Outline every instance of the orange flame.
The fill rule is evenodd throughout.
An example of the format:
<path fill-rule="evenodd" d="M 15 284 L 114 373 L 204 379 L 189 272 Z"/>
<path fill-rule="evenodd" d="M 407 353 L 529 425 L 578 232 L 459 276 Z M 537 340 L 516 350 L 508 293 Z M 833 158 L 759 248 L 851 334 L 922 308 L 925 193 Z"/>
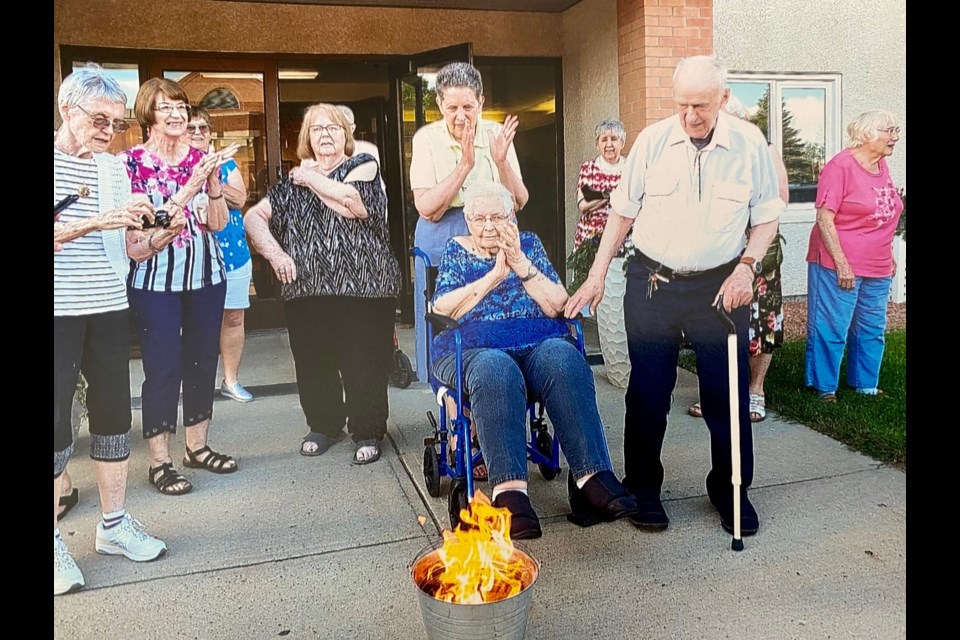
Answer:
<path fill-rule="evenodd" d="M 469 508 L 460 511 L 461 522 L 454 531 L 443 530 L 444 543 L 437 553 L 438 560 L 426 569 L 425 574 L 436 587 L 433 593 L 434 597 L 445 602 L 468 604 L 494 602 L 516 595 L 532 582 L 534 576 L 530 566 L 515 548 L 509 536 L 511 517 L 510 510 L 494 507 L 482 491 L 477 491 Z"/>

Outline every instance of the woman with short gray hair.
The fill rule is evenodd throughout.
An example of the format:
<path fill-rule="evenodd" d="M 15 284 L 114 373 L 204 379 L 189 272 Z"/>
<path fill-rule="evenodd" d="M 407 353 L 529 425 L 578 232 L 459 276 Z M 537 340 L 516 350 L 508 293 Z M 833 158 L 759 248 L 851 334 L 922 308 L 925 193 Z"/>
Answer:
<path fill-rule="evenodd" d="M 151 204 L 131 200 L 130 183 L 122 163 L 106 150 L 116 134 L 129 129 L 124 117 L 126 97 L 116 81 L 96 67 L 84 67 L 63 80 L 58 97 L 58 110 L 62 120 L 54 139 L 54 237 L 63 247 L 54 257 L 54 596 L 84 587 L 84 578 L 60 535 L 57 518 L 63 473 L 74 447 L 71 413 L 80 373 L 86 378 L 90 437 L 90 456 L 94 461 L 103 517 L 97 527 L 95 547 L 99 554 L 123 555 L 134 561 L 153 561 L 167 550 L 164 542 L 147 534 L 142 525 L 124 509 L 132 421 L 129 370 L 129 316 L 126 283 L 130 257 L 136 257 L 136 251 L 128 251 L 125 232 L 140 232 L 144 220 L 154 220 Z"/>
<path fill-rule="evenodd" d="M 436 101 L 443 119 L 422 127 L 413 137 L 410 182 L 416 208 L 420 216 L 417 222 L 414 244 L 428 255 L 433 265 L 438 263 L 448 239 L 469 233 L 463 214 L 462 194 L 465 188 L 477 180 L 489 180 L 503 184 L 514 198 L 514 211 L 520 210 L 530 197 L 523 182 L 513 141 L 517 130 L 518 118 L 509 114 L 502 124 L 482 118 L 484 100 L 482 79 L 478 70 L 468 63 L 456 62 L 444 66 L 436 76 Z M 425 306 L 425 270 L 421 260 L 416 260 L 414 298 L 417 372 L 421 380 L 427 380 Z"/>
<path fill-rule="evenodd" d="M 580 212 L 574 242 L 575 250 L 584 242 L 593 239 L 598 242 L 611 210 L 609 196 L 619 183 L 624 162 L 622 152 L 626 139 L 626 132 L 623 123 L 616 119 L 603 119 L 595 127 L 595 144 L 598 151 L 598 155 L 582 164 L 579 171 L 577 190 L 577 204 Z"/>
<path fill-rule="evenodd" d="M 816 198 L 817 220 L 811 231 L 808 248 L 808 301 L 805 386 L 815 389 L 823 402 L 836 402 L 843 351 L 848 345 L 847 384 L 857 393 L 869 396 L 883 395 L 878 384 L 884 346 L 887 304 L 891 280 L 897 268 L 892 255 L 893 237 L 904 205 L 891 177 L 886 161 L 900 139 L 900 128 L 892 113 L 880 109 L 861 114 L 847 127 L 849 146 L 831 159 L 821 170 Z"/>

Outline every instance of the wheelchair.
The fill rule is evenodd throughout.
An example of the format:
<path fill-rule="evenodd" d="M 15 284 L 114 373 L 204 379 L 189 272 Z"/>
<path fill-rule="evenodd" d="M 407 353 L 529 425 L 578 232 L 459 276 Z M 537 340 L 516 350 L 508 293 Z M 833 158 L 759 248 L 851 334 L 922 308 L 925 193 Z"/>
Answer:
<path fill-rule="evenodd" d="M 442 478 L 447 477 L 451 480 L 448 497 L 448 512 L 451 528 L 455 528 L 460 521 L 460 511 L 467 508 L 474 495 L 473 467 L 484 457 L 482 451 L 473 454 L 472 420 L 464 414 L 470 407 L 469 399 L 464 391 L 463 351 L 459 323 L 451 318 L 433 313 L 431 302 L 435 288 L 438 266 L 432 265 L 429 256 L 415 246 L 410 253 L 425 264 L 426 287 L 422 294 L 426 297 L 425 314 L 427 337 L 426 347 L 429 381 L 437 402 L 439 419 L 430 411 L 425 412 L 434 434 L 423 440 L 423 475 L 429 496 L 440 497 Z M 526 447 L 528 460 L 537 466 L 542 477 L 549 481 L 557 477 L 561 471 L 559 439 L 551 431 L 545 415 L 545 406 L 536 398 L 528 396 L 526 413 L 529 421 L 529 439 Z M 452 388 L 433 374 L 432 342 L 435 335 L 445 331 L 453 332 L 457 373 L 456 383 Z M 585 357 L 583 329 L 579 320 L 567 320 L 579 351 Z M 450 436 L 456 439 L 453 466 L 450 462 Z M 446 397 L 453 401 L 456 415 L 448 415 Z"/>

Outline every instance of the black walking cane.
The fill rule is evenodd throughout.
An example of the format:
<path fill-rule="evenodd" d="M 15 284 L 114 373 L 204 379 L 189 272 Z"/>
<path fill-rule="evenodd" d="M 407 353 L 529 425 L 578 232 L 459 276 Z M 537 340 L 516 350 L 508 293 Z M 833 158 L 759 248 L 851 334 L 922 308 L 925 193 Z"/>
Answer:
<path fill-rule="evenodd" d="M 741 473 L 740 442 L 739 413 L 739 383 L 737 353 L 737 337 L 735 324 L 725 311 L 723 307 L 723 299 L 721 295 L 716 308 L 728 329 L 727 344 L 729 392 L 732 472 L 733 498 L 733 537 L 730 548 L 735 551 L 741 551 L 745 548 L 741 535 L 741 512 L 740 489 L 742 484 Z"/>

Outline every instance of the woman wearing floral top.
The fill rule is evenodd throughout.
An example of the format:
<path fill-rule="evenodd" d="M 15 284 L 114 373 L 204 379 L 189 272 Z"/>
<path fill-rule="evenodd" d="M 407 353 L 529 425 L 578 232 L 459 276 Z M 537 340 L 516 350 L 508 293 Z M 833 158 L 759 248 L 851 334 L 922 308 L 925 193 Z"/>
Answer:
<path fill-rule="evenodd" d="M 595 131 L 598 156 L 582 164 L 580 168 L 577 189 L 577 200 L 580 213 L 574 240 L 575 250 L 584 242 L 596 238 L 598 242 L 611 210 L 609 196 L 615 187 L 619 184 L 624 160 L 621 154 L 625 143 L 626 135 L 624 125 L 617 119 L 603 119 L 597 125 Z"/>
<path fill-rule="evenodd" d="M 614 475 L 598 410 L 592 370 L 573 342 L 561 316 L 568 296 L 539 239 L 533 233 L 520 233 L 513 217 L 513 198 L 505 186 L 489 181 L 476 181 L 464 192 L 464 208 L 469 234 L 448 240 L 438 271 L 433 311 L 459 321 L 462 335 L 464 392 L 470 395 L 473 417 L 488 469 L 493 505 L 511 511 L 511 539 L 530 539 L 542 536 L 540 523 L 527 492 L 526 427 L 525 421 L 528 389 L 543 401 L 570 467 L 568 486 L 572 522 L 584 527 L 636 513 L 636 500 Z M 440 333 L 433 341 L 433 375 L 447 385 L 457 384 L 455 347 L 450 333 Z"/>
<path fill-rule="evenodd" d="M 165 229 L 158 214 L 156 223 L 163 229 L 151 238 L 152 258 L 132 265 L 127 284 L 133 323 L 138 335 L 143 360 L 144 380 L 141 391 L 143 434 L 150 444 L 151 460 L 148 476 L 151 483 L 165 495 L 179 495 L 189 492 L 193 485 L 175 469 L 170 452 L 170 437 L 176 430 L 182 385 L 185 444 L 184 467 L 203 468 L 216 473 L 232 473 L 238 469 L 234 458 L 214 451 L 207 445 L 219 351 L 219 338 L 226 285 L 222 257 L 213 231 L 223 229 L 229 216 L 219 178 L 219 166 L 237 152 L 235 145 L 219 153 L 206 154 L 181 142 L 190 112 L 187 95 L 177 82 L 156 77 L 143 84 L 137 94 L 134 111 L 140 124 L 149 131 L 147 142 L 119 154 L 130 178 L 133 197 L 151 201 L 157 211 L 167 210 L 171 217 Z"/>

